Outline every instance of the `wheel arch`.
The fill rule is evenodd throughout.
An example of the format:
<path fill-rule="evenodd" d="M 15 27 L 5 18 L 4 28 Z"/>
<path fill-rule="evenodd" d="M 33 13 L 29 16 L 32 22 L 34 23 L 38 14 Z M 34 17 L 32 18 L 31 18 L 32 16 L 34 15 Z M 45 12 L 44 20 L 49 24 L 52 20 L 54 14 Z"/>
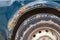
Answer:
<path fill-rule="evenodd" d="M 30 9 L 32 8 L 28 9 L 30 10 L 25 13 L 24 11 L 24 14 L 21 15 L 20 12 L 22 10 L 19 10 L 19 12 L 17 14 L 19 13 L 18 20 L 17 18 L 16 24 L 13 29 L 12 36 L 11 37 L 12 39 L 10 40 L 14 40 L 15 36 L 16 33 L 20 25 L 23 21 L 31 16 L 36 14 L 39 13 L 50 13 L 55 15 L 59 17 L 60 17 L 59 12 L 60 14 L 60 10 L 57 10 L 56 6 L 54 7 L 50 5 L 51 6 L 46 5 L 48 6 L 46 8 L 44 4 L 40 4 L 45 7 L 41 7 L 35 8 L 31 10 Z M 49 3 L 45 3 L 48 4 L 49 4 Z M 24 6 L 23 8 L 25 8 Z M 52 3 L 50 3 L 50 4 L 51 4 Z M 54 5 L 55 5 L 55 4 L 54 3 Z M 29 6 L 30 8 L 30 5 Z M 59 7 L 58 6 L 58 8 L 59 8 Z M 16 14 L 15 13 L 15 15 L 16 15 Z M 15 17 L 14 16 L 14 18 L 15 18 Z"/>

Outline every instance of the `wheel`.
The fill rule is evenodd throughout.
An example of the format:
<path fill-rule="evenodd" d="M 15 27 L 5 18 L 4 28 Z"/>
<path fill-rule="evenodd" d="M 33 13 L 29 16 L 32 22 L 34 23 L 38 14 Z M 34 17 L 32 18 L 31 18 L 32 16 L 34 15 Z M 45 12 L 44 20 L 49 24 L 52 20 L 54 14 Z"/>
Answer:
<path fill-rule="evenodd" d="M 60 40 L 60 18 L 52 14 L 48 13 L 39 13 L 37 14 L 32 16 L 25 20 L 20 26 L 17 31 L 15 38 L 15 40 Z"/>

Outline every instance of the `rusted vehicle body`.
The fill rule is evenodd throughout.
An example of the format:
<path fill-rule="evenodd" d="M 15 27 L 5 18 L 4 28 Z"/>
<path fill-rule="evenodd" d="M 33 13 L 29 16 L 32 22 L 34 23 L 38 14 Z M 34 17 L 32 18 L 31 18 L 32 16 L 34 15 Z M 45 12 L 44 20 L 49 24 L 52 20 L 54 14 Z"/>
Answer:
<path fill-rule="evenodd" d="M 0 1 L 0 40 L 60 40 L 60 0 L 14 0 L 8 1 L 10 0 L 3 0 L 5 1 Z"/>

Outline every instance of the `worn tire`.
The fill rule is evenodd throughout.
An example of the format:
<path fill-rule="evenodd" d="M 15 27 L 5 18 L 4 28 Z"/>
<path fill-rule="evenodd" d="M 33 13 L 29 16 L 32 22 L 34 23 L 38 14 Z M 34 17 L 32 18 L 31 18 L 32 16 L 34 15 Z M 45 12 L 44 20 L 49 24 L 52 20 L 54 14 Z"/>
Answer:
<path fill-rule="evenodd" d="M 47 14 L 42 13 L 44 14 L 40 13 L 35 15 L 34 15 L 25 20 L 20 26 L 17 31 L 15 38 L 15 40 L 27 40 L 30 34 L 31 33 L 36 29 L 42 27 L 49 27 L 54 29 L 60 33 L 60 18 L 52 14 L 46 13 Z M 32 27 L 30 26 L 33 25 Z M 43 22 L 43 23 L 42 24 L 42 22 Z"/>

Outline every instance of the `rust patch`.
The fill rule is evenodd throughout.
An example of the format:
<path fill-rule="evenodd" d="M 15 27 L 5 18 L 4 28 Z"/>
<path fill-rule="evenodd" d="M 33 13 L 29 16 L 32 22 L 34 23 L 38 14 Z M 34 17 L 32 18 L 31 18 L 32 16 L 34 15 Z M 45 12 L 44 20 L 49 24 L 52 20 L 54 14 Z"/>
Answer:
<path fill-rule="evenodd" d="M 24 13 L 25 9 L 25 7 L 22 7 L 20 11 L 18 13 L 19 15 Z"/>

